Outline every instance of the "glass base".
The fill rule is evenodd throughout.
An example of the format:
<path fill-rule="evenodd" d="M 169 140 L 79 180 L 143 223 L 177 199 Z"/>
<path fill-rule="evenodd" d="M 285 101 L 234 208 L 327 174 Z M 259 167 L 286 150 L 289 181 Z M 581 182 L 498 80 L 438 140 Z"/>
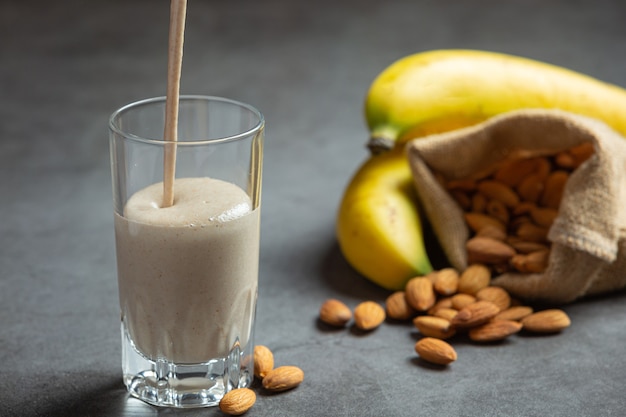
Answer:
<path fill-rule="evenodd" d="M 225 393 L 232 389 L 247 387 L 253 382 L 253 360 L 251 343 L 243 349 L 239 344 L 235 344 L 227 357 L 214 359 L 205 363 L 193 364 L 177 364 L 163 360 L 155 361 L 147 358 L 136 350 L 122 322 L 122 347 L 123 377 L 125 385 L 132 396 L 156 406 L 183 408 L 206 407 L 217 405 Z"/>

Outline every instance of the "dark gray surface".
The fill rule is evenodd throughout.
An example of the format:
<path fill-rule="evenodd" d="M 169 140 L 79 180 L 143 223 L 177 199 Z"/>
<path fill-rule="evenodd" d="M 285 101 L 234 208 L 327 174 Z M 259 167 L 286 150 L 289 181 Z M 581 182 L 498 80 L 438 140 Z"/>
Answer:
<path fill-rule="evenodd" d="M 626 295 L 620 294 L 566 306 L 574 325 L 559 337 L 515 337 L 509 343 L 485 347 L 458 343 L 459 360 L 444 371 L 424 365 L 412 350 L 417 335 L 406 325 L 385 325 L 370 334 L 326 330 L 315 321 L 320 303 L 328 297 L 339 297 L 352 306 L 364 299 L 384 300 L 387 294 L 352 271 L 341 257 L 334 238 L 335 213 L 344 187 L 357 166 L 366 158 L 362 101 L 372 79 L 395 59 L 422 50 L 444 48 L 480 48 L 518 54 L 562 65 L 626 87 L 626 4 L 622 1 L 439 1 L 189 1 L 182 93 L 221 95 L 251 103 L 263 111 L 267 121 L 262 228 L 262 252 L 256 340 L 274 349 L 277 364 L 297 364 L 305 370 L 305 382 L 297 389 L 277 396 L 261 394 L 250 416 L 626 416 Z M 128 102 L 164 94 L 169 3 L 164 0 L 54 1 L 1 0 L 0 13 L 0 364 L 0 416 L 219 416 L 217 409 L 185 411 L 159 410 L 127 398 L 120 377 L 120 349 L 106 121 L 114 109 Z"/>

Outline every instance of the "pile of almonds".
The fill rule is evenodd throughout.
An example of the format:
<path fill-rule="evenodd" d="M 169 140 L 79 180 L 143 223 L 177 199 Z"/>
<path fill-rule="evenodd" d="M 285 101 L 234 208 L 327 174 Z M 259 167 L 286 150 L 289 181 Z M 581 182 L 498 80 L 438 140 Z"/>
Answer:
<path fill-rule="evenodd" d="M 353 313 L 342 301 L 331 299 L 324 302 L 319 311 L 319 319 L 329 325 L 342 327 L 346 325 L 354 318 L 354 325 L 364 331 L 373 330 L 384 322 L 386 318 L 401 321 L 411 321 L 423 337 L 415 344 L 415 350 L 423 360 L 444 366 L 457 359 L 457 354 L 452 346 L 445 341 L 458 334 L 465 334 L 472 341 L 480 343 L 501 341 L 523 329 L 528 332 L 541 333 L 556 333 L 568 327 L 571 322 L 566 313 L 559 309 L 549 309 L 537 312 L 515 300 L 502 288 L 490 285 L 491 277 L 490 268 L 483 264 L 472 264 L 460 274 L 454 268 L 445 268 L 427 275 L 413 278 L 407 282 L 404 291 L 393 292 L 386 300 L 384 307 L 373 301 L 365 301 L 356 306 Z"/>
<path fill-rule="evenodd" d="M 263 345 L 256 345 L 254 349 L 254 376 L 260 381 L 264 389 L 271 392 L 282 392 L 297 387 L 304 379 L 304 373 L 298 366 L 284 366 L 274 367 L 274 356 L 271 350 L 267 347 Z M 252 407 L 256 401 L 256 394 L 251 388 L 237 388 L 226 393 L 219 403 L 219 407 L 222 412 L 229 415 L 242 415 Z"/>
<path fill-rule="evenodd" d="M 548 231 L 557 215 L 565 185 L 571 173 L 594 153 L 591 143 L 584 143 L 573 148 L 551 155 L 508 159 L 496 166 L 469 178 L 448 180 L 438 176 L 441 183 L 464 211 L 465 221 L 473 234 L 466 244 L 469 264 L 480 263 L 488 265 L 496 274 L 513 270 L 525 273 L 541 273 L 547 268 L 550 250 L 550 244 L 547 239 Z"/>

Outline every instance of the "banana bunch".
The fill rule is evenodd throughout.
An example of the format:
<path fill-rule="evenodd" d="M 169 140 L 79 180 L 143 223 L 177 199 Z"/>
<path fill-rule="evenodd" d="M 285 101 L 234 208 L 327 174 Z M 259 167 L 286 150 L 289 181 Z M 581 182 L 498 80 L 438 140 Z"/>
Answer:
<path fill-rule="evenodd" d="M 420 53 L 403 58 L 386 68 L 373 82 L 366 97 L 365 114 L 371 135 L 368 145 L 373 154 L 358 170 L 345 191 L 339 210 L 336 229 L 337 238 L 344 257 L 358 272 L 379 285 L 390 290 L 401 289 L 410 277 L 428 273 L 432 268 L 425 249 L 418 203 L 412 184 L 411 172 L 403 152 L 403 145 L 409 140 L 473 125 L 501 113 L 524 108 L 554 108 L 584 115 L 602 120 L 621 134 L 626 135 L 626 90 L 573 71 L 529 59 L 491 52 L 466 50 L 440 50 Z"/>

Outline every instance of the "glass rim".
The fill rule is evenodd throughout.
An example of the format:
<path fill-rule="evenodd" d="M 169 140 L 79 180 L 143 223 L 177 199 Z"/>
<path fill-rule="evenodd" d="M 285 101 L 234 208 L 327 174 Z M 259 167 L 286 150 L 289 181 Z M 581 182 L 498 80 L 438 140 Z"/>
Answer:
<path fill-rule="evenodd" d="M 122 114 L 141 106 L 157 103 L 165 103 L 166 97 L 162 96 L 143 99 L 129 103 L 119 108 L 113 112 L 109 118 L 109 129 L 114 133 L 127 139 L 139 142 L 161 145 L 170 143 L 174 143 L 178 146 L 188 146 L 235 141 L 247 137 L 255 135 L 263 129 L 265 122 L 263 114 L 253 106 L 236 100 L 218 96 L 200 95 L 179 95 L 179 101 L 192 101 L 219 102 L 234 105 L 246 109 L 256 116 L 258 122 L 251 128 L 229 136 L 197 140 L 173 141 L 161 139 L 145 138 L 125 131 L 120 128 L 116 122 Z"/>

